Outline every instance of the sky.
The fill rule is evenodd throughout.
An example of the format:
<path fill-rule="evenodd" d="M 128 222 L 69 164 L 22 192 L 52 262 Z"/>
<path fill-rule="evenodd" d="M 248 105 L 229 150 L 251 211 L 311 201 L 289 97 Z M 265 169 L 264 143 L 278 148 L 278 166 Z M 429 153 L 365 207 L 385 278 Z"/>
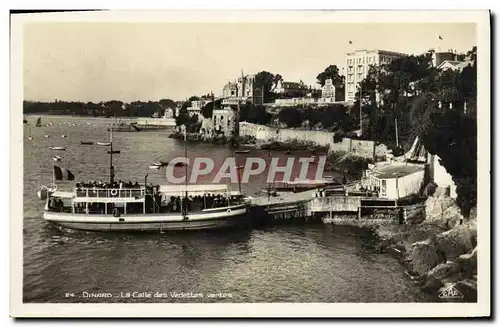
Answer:
<path fill-rule="evenodd" d="M 466 23 L 389 23 L 350 24 L 342 23 L 225 23 L 69 22 L 38 22 L 24 24 L 23 53 L 23 71 L 24 99 L 35 101 L 98 101 L 120 100 L 125 102 L 138 101 L 155 101 L 165 98 L 183 100 L 192 95 L 202 95 L 212 92 L 219 96 L 225 84 L 244 74 L 256 73 L 263 70 L 281 74 L 285 81 L 300 81 L 315 86 L 316 76 L 331 64 L 343 67 L 346 53 L 358 49 L 380 49 L 420 55 L 431 48 L 444 51 L 451 48 L 459 52 L 466 52 L 476 44 L 476 24 Z"/>

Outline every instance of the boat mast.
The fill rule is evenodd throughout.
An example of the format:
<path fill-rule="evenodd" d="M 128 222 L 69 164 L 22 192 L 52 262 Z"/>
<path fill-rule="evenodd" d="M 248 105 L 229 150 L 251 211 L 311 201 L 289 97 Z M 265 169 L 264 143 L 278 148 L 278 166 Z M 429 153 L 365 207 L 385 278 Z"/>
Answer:
<path fill-rule="evenodd" d="M 110 152 L 109 150 L 110 158 L 110 184 L 112 185 L 114 182 L 114 169 L 112 159 L 113 161 L 113 132 L 112 134 L 113 128 L 113 124 L 110 128 Z"/>
<path fill-rule="evenodd" d="M 188 209 L 188 199 L 187 182 L 188 174 L 187 155 L 187 127 L 185 124 L 184 137 L 184 149 L 186 162 L 185 167 L 185 210 L 183 211 L 183 215 L 184 219 L 187 219 Z"/>

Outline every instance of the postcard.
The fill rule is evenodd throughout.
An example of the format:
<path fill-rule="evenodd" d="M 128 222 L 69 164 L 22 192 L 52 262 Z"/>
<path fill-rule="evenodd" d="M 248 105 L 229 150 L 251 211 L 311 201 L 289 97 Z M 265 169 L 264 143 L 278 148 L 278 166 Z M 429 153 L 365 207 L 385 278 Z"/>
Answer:
<path fill-rule="evenodd" d="M 11 13 L 11 247 L 11 317 L 487 317 L 491 316 L 490 207 L 490 11 L 114 11 Z"/>

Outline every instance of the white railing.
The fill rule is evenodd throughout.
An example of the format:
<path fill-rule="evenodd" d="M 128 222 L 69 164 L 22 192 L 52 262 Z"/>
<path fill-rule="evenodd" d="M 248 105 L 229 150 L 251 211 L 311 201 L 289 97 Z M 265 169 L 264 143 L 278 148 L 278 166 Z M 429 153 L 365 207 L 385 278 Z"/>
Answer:
<path fill-rule="evenodd" d="M 123 189 L 117 188 L 75 188 L 75 193 L 77 197 L 103 198 L 139 198 L 144 197 L 145 193 L 145 188 L 141 187 L 142 188 L 121 188 Z"/>

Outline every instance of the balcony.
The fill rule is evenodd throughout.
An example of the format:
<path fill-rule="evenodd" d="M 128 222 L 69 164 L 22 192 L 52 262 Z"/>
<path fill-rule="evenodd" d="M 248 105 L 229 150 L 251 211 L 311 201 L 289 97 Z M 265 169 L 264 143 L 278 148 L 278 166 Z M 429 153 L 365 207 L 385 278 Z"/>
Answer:
<path fill-rule="evenodd" d="M 75 190 L 76 197 L 101 198 L 132 198 L 132 199 L 144 197 L 145 193 L 145 188 L 130 188 L 124 189 L 114 188 L 116 189 L 108 188 L 80 188 Z"/>

